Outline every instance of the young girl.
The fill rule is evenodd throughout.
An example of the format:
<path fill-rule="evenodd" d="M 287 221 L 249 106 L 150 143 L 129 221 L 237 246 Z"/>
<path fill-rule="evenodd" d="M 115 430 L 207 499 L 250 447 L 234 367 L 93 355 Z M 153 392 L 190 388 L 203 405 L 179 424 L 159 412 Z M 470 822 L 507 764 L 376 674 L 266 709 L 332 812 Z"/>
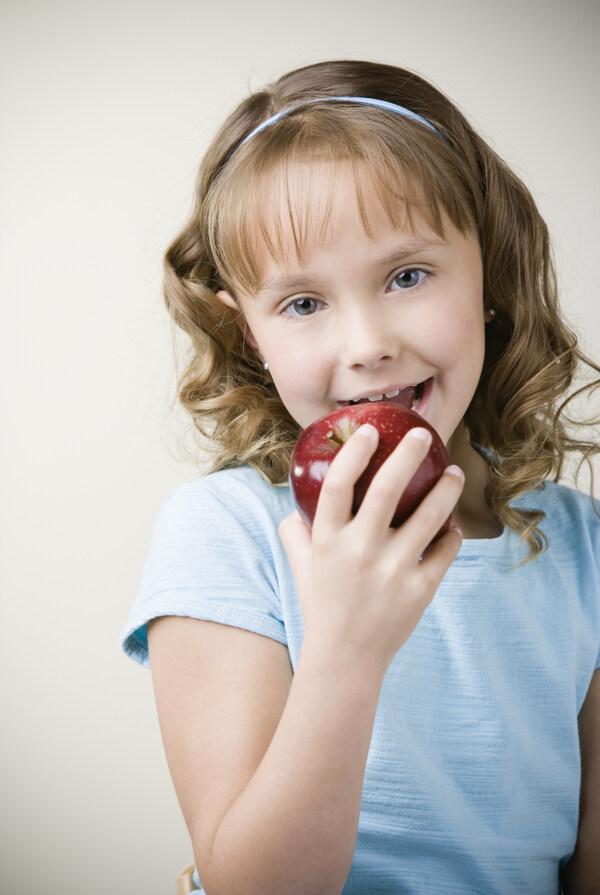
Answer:
<path fill-rule="evenodd" d="M 162 732 L 173 781 L 190 832 L 199 880 L 207 895 L 444 895 L 548 895 L 599 892 L 600 867 L 600 521 L 590 497 L 555 482 L 569 450 L 589 457 L 600 448 L 567 428 L 564 410 L 576 374 L 586 370 L 589 389 L 600 370 L 584 357 L 559 314 L 547 230 L 529 193 L 443 94 L 411 72 L 384 65 L 352 61 L 317 64 L 293 72 L 243 102 L 228 119 L 202 161 L 191 220 L 166 255 L 166 301 L 174 320 L 189 336 L 192 350 L 179 395 L 214 454 L 214 471 L 168 496 L 160 513 L 138 596 L 124 634 L 124 648 L 140 662 L 151 665 Z M 301 428 L 339 406 L 380 399 L 412 406 L 439 431 L 452 464 L 413 515 L 397 530 L 389 526 L 398 498 L 428 451 L 428 433 L 417 427 L 382 466 L 356 516 L 351 515 L 353 487 L 377 446 L 376 430 L 362 427 L 340 451 L 326 477 L 312 531 L 295 512 L 287 483 L 291 451 Z M 423 553 L 458 501 L 455 526 Z"/>

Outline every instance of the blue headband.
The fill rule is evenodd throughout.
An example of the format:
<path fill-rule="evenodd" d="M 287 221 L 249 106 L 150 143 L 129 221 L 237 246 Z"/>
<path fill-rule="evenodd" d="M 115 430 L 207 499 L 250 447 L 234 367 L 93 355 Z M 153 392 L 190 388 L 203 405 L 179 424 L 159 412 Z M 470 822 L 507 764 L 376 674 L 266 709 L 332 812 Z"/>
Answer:
<path fill-rule="evenodd" d="M 279 112 L 262 122 L 243 139 L 233 151 L 232 155 L 251 138 L 281 118 L 298 109 L 310 104 L 321 102 L 346 102 L 372 106 L 388 110 L 417 122 L 430 130 L 447 142 L 444 136 L 426 119 L 414 112 L 402 106 L 384 100 L 355 96 L 326 96 L 307 100 Z"/>

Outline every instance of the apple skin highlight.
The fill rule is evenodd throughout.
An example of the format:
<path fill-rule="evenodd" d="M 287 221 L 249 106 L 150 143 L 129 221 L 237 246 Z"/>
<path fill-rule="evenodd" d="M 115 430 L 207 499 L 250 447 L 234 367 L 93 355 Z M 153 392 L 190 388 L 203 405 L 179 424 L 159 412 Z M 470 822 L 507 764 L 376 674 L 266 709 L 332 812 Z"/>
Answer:
<path fill-rule="evenodd" d="M 292 455 L 289 478 L 291 490 L 298 510 L 305 521 L 312 526 L 323 481 L 331 463 L 342 446 L 359 426 L 369 422 L 379 431 L 379 444 L 367 468 L 355 484 L 352 512 L 356 513 L 376 472 L 409 430 L 416 427 L 425 428 L 432 433 L 432 442 L 428 453 L 400 498 L 390 526 L 396 528 L 406 520 L 439 479 L 450 462 L 444 444 L 435 429 L 418 414 L 410 409 L 383 401 L 370 404 L 357 404 L 332 411 L 312 423 L 301 433 Z M 436 539 L 449 528 L 453 518 L 453 512 L 438 533 Z"/>

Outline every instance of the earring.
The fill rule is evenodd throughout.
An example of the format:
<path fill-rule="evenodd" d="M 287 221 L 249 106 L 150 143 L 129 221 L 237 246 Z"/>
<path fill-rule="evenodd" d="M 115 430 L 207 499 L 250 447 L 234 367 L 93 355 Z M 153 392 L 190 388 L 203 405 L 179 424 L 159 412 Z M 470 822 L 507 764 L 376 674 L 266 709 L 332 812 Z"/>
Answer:
<path fill-rule="evenodd" d="M 491 307 L 488 311 L 489 314 L 492 318 L 496 316 L 496 310 L 492 308 Z"/>
<path fill-rule="evenodd" d="M 267 371 L 269 370 L 269 365 L 266 361 L 263 365 L 264 370 Z"/>

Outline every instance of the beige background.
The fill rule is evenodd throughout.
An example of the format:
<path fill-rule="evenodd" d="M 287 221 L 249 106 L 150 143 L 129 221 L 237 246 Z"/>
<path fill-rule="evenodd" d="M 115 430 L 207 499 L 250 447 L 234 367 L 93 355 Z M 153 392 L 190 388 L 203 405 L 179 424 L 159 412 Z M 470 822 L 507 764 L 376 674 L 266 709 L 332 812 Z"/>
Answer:
<path fill-rule="evenodd" d="M 196 166 L 211 133 L 249 85 L 256 88 L 289 68 L 331 57 L 362 57 L 414 67 L 450 94 L 531 186 L 554 234 L 566 310 L 589 350 L 600 356 L 599 247 L 598 4 L 592 0 L 505 0 L 497 5 L 476 0 L 305 0 L 299 5 L 272 0 L 219 2 L 108 0 L 104 2 L 4 0 L 1 7 L 2 125 L 2 390 L 3 394 L 2 605 L 2 811 L 0 891 L 5 895 L 170 895 L 177 870 L 192 856 L 162 755 L 149 675 L 120 654 L 117 639 L 136 590 L 158 504 L 177 484 L 197 475 L 192 465 L 177 461 L 175 447 L 182 427 L 167 409 L 172 388 L 170 339 L 160 296 L 161 255 L 188 210 Z"/>

